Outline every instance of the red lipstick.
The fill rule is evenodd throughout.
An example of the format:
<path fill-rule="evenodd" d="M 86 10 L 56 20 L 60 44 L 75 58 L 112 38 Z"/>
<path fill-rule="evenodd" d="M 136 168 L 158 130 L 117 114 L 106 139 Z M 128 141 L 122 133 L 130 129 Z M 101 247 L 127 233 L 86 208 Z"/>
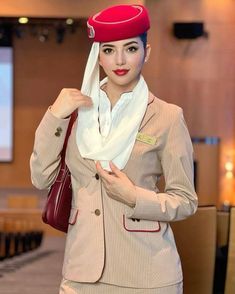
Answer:
<path fill-rule="evenodd" d="M 127 74 L 129 70 L 125 69 L 118 69 L 113 71 L 116 75 L 120 76 L 123 76 Z"/>

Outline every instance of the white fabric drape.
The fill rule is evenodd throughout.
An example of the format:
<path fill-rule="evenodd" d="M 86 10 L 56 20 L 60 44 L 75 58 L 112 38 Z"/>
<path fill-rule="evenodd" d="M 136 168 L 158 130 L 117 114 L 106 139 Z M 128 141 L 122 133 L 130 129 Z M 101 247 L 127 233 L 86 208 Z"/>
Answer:
<path fill-rule="evenodd" d="M 146 110 L 148 99 L 148 88 L 146 82 L 142 76 L 132 92 L 123 93 L 111 112 L 111 104 L 105 92 L 99 88 L 107 82 L 107 77 L 99 83 L 99 64 L 98 60 L 99 52 L 99 43 L 94 42 L 89 55 L 85 71 L 81 91 L 84 94 L 91 97 L 93 102 L 93 106 L 88 108 L 83 107 L 79 109 L 77 129 L 76 132 L 76 140 L 78 148 L 82 157 L 99 161 L 104 169 L 110 170 L 109 161 L 112 161 L 120 169 L 124 168 L 130 156 L 140 124 Z"/>

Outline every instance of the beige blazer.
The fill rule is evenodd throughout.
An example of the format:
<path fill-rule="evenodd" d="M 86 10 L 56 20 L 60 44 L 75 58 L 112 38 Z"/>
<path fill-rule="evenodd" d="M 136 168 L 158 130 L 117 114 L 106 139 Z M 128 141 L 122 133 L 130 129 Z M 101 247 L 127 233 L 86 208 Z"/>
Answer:
<path fill-rule="evenodd" d="M 150 94 L 148 106 L 139 130 L 143 138 L 137 139 L 128 162 L 123 170 L 136 186 L 137 194 L 136 206 L 132 208 L 109 197 L 97 174 L 94 161 L 81 157 L 75 141 L 75 123 L 67 146 L 66 161 L 72 176 L 73 198 L 63 266 L 63 275 L 65 279 L 81 282 L 102 282 L 129 287 L 150 288 L 165 286 L 176 283 L 182 280 L 182 270 L 172 231 L 168 222 L 182 220 L 196 212 L 197 204 L 197 197 L 194 190 L 193 179 L 193 167 L 192 146 L 190 138 L 183 116 L 181 108 L 163 101 Z M 60 154 L 63 144 L 69 119 L 57 119 L 48 110 L 42 120 L 36 132 L 34 148 L 30 161 L 32 182 L 39 189 L 49 188 L 56 177 L 60 163 Z M 159 193 L 157 182 L 161 175 L 164 175 L 166 184 L 164 193 Z M 150 141 L 146 142 L 146 135 L 150 136 Z"/>

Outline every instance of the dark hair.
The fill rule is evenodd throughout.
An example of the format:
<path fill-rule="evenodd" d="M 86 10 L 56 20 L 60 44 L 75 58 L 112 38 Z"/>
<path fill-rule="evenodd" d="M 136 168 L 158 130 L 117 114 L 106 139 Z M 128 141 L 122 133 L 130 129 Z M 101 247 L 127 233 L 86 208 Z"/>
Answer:
<path fill-rule="evenodd" d="M 147 32 L 145 32 L 140 35 L 139 36 L 141 40 L 143 43 L 144 50 L 146 48 L 147 44 Z"/>

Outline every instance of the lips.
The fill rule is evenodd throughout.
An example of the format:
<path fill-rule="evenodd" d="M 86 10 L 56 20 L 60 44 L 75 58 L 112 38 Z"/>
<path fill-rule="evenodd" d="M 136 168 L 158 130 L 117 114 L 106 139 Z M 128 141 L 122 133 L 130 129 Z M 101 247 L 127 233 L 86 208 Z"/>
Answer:
<path fill-rule="evenodd" d="M 118 69 L 113 71 L 116 75 L 120 76 L 123 76 L 127 74 L 129 70 L 125 69 Z"/>

